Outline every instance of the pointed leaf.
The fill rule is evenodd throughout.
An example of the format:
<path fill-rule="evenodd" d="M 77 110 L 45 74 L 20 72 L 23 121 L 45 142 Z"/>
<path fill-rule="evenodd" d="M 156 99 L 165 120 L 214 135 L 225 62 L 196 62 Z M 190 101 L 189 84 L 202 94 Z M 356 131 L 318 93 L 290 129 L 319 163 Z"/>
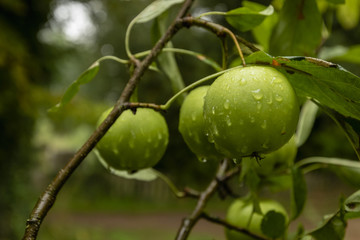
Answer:
<path fill-rule="evenodd" d="M 318 106 L 314 103 L 309 100 L 304 103 L 300 113 L 299 120 L 296 133 L 296 137 L 297 147 L 299 147 L 303 145 L 308 138 L 312 130 L 313 125 L 315 121 L 317 112 L 318 110 Z"/>
<path fill-rule="evenodd" d="M 316 49 L 320 43 L 321 39 L 322 23 L 322 18 L 317 6 L 316 0 L 291 0 L 285 1 L 280 13 L 280 17 L 277 25 L 274 30 L 270 44 L 270 53 L 276 55 L 302 55 L 309 56 L 314 55 Z"/>
<path fill-rule="evenodd" d="M 177 93 L 178 92 L 185 87 L 185 86 L 173 52 L 163 52 L 157 57 L 158 66 L 165 74 L 167 78 L 168 78 L 170 82 L 172 87 L 173 93 Z M 166 20 L 164 15 L 160 15 L 156 20 L 153 25 L 152 32 L 154 40 L 155 41 L 161 37 L 165 33 L 166 29 Z M 170 40 L 166 45 L 166 47 L 171 47 L 173 46 Z M 182 98 L 178 98 L 178 102 L 181 103 L 184 99 L 185 95 L 183 95 Z"/>
<path fill-rule="evenodd" d="M 291 202 L 291 219 L 293 220 L 297 218 L 301 213 L 305 205 L 305 203 L 307 195 L 307 189 L 306 184 L 303 173 L 302 173 L 301 169 L 295 168 L 295 166 L 292 170 L 292 181 Z"/>
<path fill-rule="evenodd" d="M 270 5 L 267 7 L 257 3 L 246 1 L 243 2 L 243 7 L 238 8 L 227 12 L 225 16 L 226 16 L 226 18 L 227 22 L 235 28 L 241 31 L 247 31 L 252 29 L 262 23 L 266 17 L 272 15 L 274 11 L 273 7 Z"/>
<path fill-rule="evenodd" d="M 66 91 L 61 100 L 58 104 L 49 109 L 50 112 L 55 112 L 57 111 L 71 101 L 74 96 L 78 93 L 80 86 L 81 85 L 89 83 L 97 74 L 99 70 L 99 64 L 100 63 L 96 62 L 94 64 L 90 66 L 87 70 L 80 75 L 80 77 L 71 84 Z"/>
<path fill-rule="evenodd" d="M 319 102 L 320 105 L 326 106 L 338 112 L 346 117 L 351 117 L 360 120 L 360 78 L 340 66 L 336 64 L 324 61 L 320 59 L 305 57 L 276 57 L 274 58 L 262 52 L 258 51 L 247 58 L 247 63 L 251 63 L 267 65 L 272 65 L 285 74 L 295 89 L 297 94 L 303 97 L 312 98 Z"/>
<path fill-rule="evenodd" d="M 315 230 L 308 234 L 310 235 L 317 240 L 342 240 L 344 239 L 347 223 L 342 214 L 338 213 L 328 217 L 324 222 L 322 226 Z"/>
<path fill-rule="evenodd" d="M 136 16 L 136 18 L 135 22 L 137 23 L 141 23 L 149 21 L 155 18 L 160 15 L 172 6 L 176 4 L 178 4 L 184 2 L 184 0 L 156 0 L 153 2 L 144 9 L 141 13 Z"/>
<path fill-rule="evenodd" d="M 360 190 L 358 190 L 345 200 L 344 205 L 345 205 L 344 208 L 346 212 L 345 216 L 347 219 L 356 218 L 360 218 Z"/>
<path fill-rule="evenodd" d="M 322 106 L 322 108 L 338 125 L 344 132 L 352 145 L 354 150 L 357 154 L 359 161 L 360 159 L 360 121 L 349 117 L 345 117 L 336 112 L 335 111 L 324 106 Z"/>
<path fill-rule="evenodd" d="M 286 227 L 286 216 L 282 213 L 271 210 L 265 214 L 261 222 L 261 229 L 262 233 L 272 239 L 276 239 L 280 237 L 285 233 Z"/>

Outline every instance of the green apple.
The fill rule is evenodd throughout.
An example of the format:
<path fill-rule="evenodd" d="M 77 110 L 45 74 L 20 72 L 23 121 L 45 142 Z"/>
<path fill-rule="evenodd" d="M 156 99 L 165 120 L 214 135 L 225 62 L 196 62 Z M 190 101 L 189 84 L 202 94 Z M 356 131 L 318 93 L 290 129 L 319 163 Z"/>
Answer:
<path fill-rule="evenodd" d="M 222 157 L 216 150 L 214 144 L 209 142 L 206 133 L 204 123 L 203 110 L 204 98 L 208 90 L 209 86 L 202 86 L 193 90 L 188 94 L 183 103 L 180 109 L 179 122 L 179 130 L 185 142 L 189 148 L 200 160 L 211 159 L 218 159 Z"/>
<path fill-rule="evenodd" d="M 263 159 L 261 159 L 258 163 L 254 163 L 254 167 L 256 172 L 260 175 L 267 176 L 286 169 L 292 165 L 295 159 L 297 152 L 297 148 L 295 139 L 294 135 L 289 141 L 280 148 L 268 154 L 265 154 Z"/>
<path fill-rule="evenodd" d="M 286 217 L 286 223 L 288 220 L 287 213 L 283 206 L 279 202 L 272 200 L 264 200 L 260 201 L 260 207 L 263 215 L 253 212 L 253 205 L 251 201 L 246 201 L 243 199 L 237 199 L 229 206 L 226 217 L 227 222 L 240 228 L 245 229 L 254 234 L 262 237 L 266 237 L 261 230 L 261 223 L 265 214 L 272 211 L 282 214 Z M 227 240 L 254 240 L 255 238 L 244 233 L 233 230 L 226 228 L 225 232 Z"/>
<path fill-rule="evenodd" d="M 135 115 L 131 110 L 125 110 L 99 142 L 96 147 L 102 158 L 112 167 L 119 170 L 124 170 L 133 171 L 141 169 L 153 167 L 162 157 L 167 147 L 169 137 L 167 124 L 164 118 L 160 113 L 148 108 L 138 108 Z M 103 121 L 111 110 L 111 108 L 102 114 L 98 122 L 98 126 Z"/>
<path fill-rule="evenodd" d="M 209 135 L 209 140 L 215 143 L 216 148 L 228 157 L 238 159 L 256 154 L 264 154 L 272 152 L 278 149 L 287 142 L 293 135 L 297 125 L 299 114 L 299 106 L 297 98 L 293 88 L 284 75 L 272 67 L 258 66 L 247 66 L 249 67 L 238 68 L 228 71 L 216 79 L 210 87 L 205 97 L 204 110 L 205 125 Z"/>

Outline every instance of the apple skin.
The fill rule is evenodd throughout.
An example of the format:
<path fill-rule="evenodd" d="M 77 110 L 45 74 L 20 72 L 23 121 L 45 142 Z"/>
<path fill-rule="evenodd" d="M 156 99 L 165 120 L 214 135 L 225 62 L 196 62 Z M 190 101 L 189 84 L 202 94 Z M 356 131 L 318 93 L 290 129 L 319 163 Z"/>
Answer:
<path fill-rule="evenodd" d="M 256 154 L 264 154 L 272 152 L 278 149 L 287 142 L 293 135 L 296 129 L 299 115 L 299 104 L 294 90 L 284 75 L 272 67 L 256 66 L 245 67 L 233 69 L 218 77 L 211 85 L 205 97 L 204 110 L 205 125 L 209 136 L 209 141 L 214 142 L 216 147 L 221 153 L 230 158 L 238 159 Z"/>
<path fill-rule="evenodd" d="M 263 159 L 262 159 L 257 163 L 254 164 L 254 168 L 257 173 L 262 176 L 266 176 L 278 173 L 288 168 L 292 165 L 293 165 L 297 152 L 297 147 L 294 135 L 289 141 L 280 148 L 268 154 L 265 154 Z"/>
<path fill-rule="evenodd" d="M 252 216 L 251 215 L 253 211 L 253 206 L 252 202 L 246 201 L 243 199 L 236 199 L 230 206 L 227 212 L 226 221 L 238 227 L 246 229 L 252 233 L 262 237 L 266 237 L 261 230 L 261 222 L 264 216 L 254 212 Z M 272 200 L 260 200 L 260 206 L 261 210 L 264 215 L 268 212 L 272 210 L 281 213 L 287 217 L 287 213 L 283 206 L 279 202 Z M 225 234 L 227 240 L 253 240 L 256 239 L 244 233 L 243 233 L 225 228 Z M 288 221 L 288 219 L 285 220 Z"/>
<path fill-rule="evenodd" d="M 119 170 L 135 171 L 141 169 L 153 167 L 163 156 L 167 147 L 169 135 L 167 125 L 165 119 L 160 113 L 148 108 L 138 108 L 135 115 L 131 110 L 125 110 L 119 117 L 100 141 L 97 145 L 96 148 L 103 159 L 112 167 Z M 110 108 L 99 117 L 98 125 L 103 121 L 111 110 Z"/>
<path fill-rule="evenodd" d="M 204 98 L 209 88 L 208 84 L 207 86 L 202 86 L 195 89 L 190 92 L 185 99 L 180 109 L 179 120 L 179 130 L 185 142 L 191 151 L 202 161 L 212 159 L 218 159 L 222 158 L 222 155 L 216 151 L 214 144 L 209 142 L 206 133 L 204 121 L 203 112 Z"/>

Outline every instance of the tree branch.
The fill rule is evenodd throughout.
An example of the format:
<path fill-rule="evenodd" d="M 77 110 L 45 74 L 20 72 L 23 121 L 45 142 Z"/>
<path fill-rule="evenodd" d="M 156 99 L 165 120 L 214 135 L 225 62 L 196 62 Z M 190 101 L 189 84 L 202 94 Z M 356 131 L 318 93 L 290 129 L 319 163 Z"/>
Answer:
<path fill-rule="evenodd" d="M 217 179 L 222 177 L 224 174 L 228 165 L 228 161 L 226 158 L 220 165 L 216 175 L 215 179 L 212 180 L 206 189 L 200 194 L 199 199 L 195 208 L 191 215 L 183 220 L 176 237 L 176 240 L 185 240 L 194 226 L 201 216 L 204 209 L 209 199 L 214 193 L 217 189 L 219 182 Z"/>
<path fill-rule="evenodd" d="M 81 163 L 84 159 L 92 150 L 124 110 L 124 103 L 128 101 L 133 92 L 140 80 L 142 76 L 160 52 L 162 48 L 164 48 L 166 43 L 177 33 L 182 26 L 178 24 L 179 19 L 185 16 L 192 4 L 194 0 L 186 0 L 180 10 L 174 22 L 169 27 L 166 32 L 162 37 L 155 45 L 148 56 L 136 67 L 132 75 L 124 89 L 120 97 L 107 117 L 84 144 L 69 161 L 64 168 L 60 170 L 53 180 L 42 194 L 35 205 L 31 214 L 26 223 L 25 232 L 23 238 L 25 240 L 31 240 L 36 239 L 41 224 L 48 212 L 52 207 L 55 202 L 57 194 L 68 179 Z"/>

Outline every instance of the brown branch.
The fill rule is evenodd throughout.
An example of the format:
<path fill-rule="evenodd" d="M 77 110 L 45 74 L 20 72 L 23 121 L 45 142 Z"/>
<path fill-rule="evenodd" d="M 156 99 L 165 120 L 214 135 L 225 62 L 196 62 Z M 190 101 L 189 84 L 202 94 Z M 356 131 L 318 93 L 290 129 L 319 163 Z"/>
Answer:
<path fill-rule="evenodd" d="M 222 177 L 224 174 L 228 165 L 228 161 L 226 158 L 220 165 L 216 175 L 215 179 L 212 180 L 208 186 L 200 195 L 196 206 L 194 210 L 190 216 L 184 219 L 183 220 L 176 237 L 176 240 L 185 240 L 196 223 L 200 218 L 205 207 L 208 201 L 217 189 L 219 182 L 217 179 Z"/>
<path fill-rule="evenodd" d="M 150 108 L 156 110 L 154 111 L 165 112 L 167 111 L 163 109 L 162 110 L 161 105 L 160 105 L 152 103 L 148 103 L 134 102 L 127 102 L 123 104 L 124 110 L 127 109 L 128 109 L 132 110 L 134 114 L 136 113 L 136 109 L 139 108 Z"/>
<path fill-rule="evenodd" d="M 200 217 L 208 221 L 218 224 L 222 225 L 231 230 L 234 230 L 245 234 L 252 237 L 252 238 L 260 240 L 266 240 L 266 238 L 264 238 L 253 233 L 252 233 L 246 229 L 238 227 L 222 219 L 217 217 L 213 217 L 204 212 L 203 212 Z"/>
<path fill-rule="evenodd" d="M 230 30 L 222 25 L 207 21 L 202 19 L 189 16 L 181 19 L 179 20 L 182 21 L 187 27 L 196 26 L 201 27 L 210 31 L 220 37 L 223 37 L 229 34 Z M 236 35 L 236 39 L 241 43 L 248 48 L 253 52 L 260 51 L 260 49 L 259 49 L 251 43 L 244 39 L 239 36 Z"/>
<path fill-rule="evenodd" d="M 148 56 L 136 67 L 132 75 L 124 89 L 119 99 L 112 110 L 107 117 L 84 144 L 69 161 L 63 169 L 61 169 L 50 184 L 42 194 L 35 205 L 31 214 L 26 223 L 25 233 L 24 234 L 23 239 L 30 240 L 36 239 L 41 224 L 47 214 L 52 207 L 56 199 L 56 197 L 62 187 L 84 159 L 92 150 L 124 110 L 124 106 L 123 104 L 129 100 L 131 95 L 139 82 L 142 76 L 166 44 L 179 30 L 183 26 L 178 24 L 179 20 L 186 15 L 194 0 L 186 0 L 179 12 L 174 22 L 169 27 L 166 32 L 162 37 L 155 45 Z"/>

